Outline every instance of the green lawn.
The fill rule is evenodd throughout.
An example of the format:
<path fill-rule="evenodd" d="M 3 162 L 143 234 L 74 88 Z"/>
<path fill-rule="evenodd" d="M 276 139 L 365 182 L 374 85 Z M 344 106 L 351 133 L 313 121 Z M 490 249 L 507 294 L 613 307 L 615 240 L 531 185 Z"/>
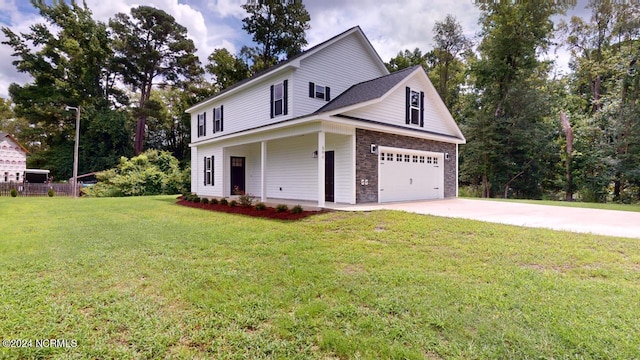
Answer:
<path fill-rule="evenodd" d="M 208 212 L 177 206 L 173 197 L 122 198 L 115 199 L 19 198 L 0 197 L 0 339 L 31 339 L 32 348 L 0 348 L 0 358 L 183 359 L 309 358 L 422 359 L 629 359 L 640 357 L 640 242 L 636 240 L 566 233 L 394 212 L 349 213 L 333 212 L 290 223 Z M 69 348 L 36 347 L 36 339 L 68 340 Z"/>
<path fill-rule="evenodd" d="M 475 198 L 467 197 L 469 199 L 479 200 L 496 201 L 512 202 L 533 204 L 557 206 L 569 207 L 588 208 L 608 210 L 630 211 L 635 212 L 640 212 L 640 204 L 630 204 L 608 203 L 600 203 L 578 202 L 577 201 L 571 202 L 564 201 L 542 200 L 509 199 L 492 198 L 490 199 Z"/>

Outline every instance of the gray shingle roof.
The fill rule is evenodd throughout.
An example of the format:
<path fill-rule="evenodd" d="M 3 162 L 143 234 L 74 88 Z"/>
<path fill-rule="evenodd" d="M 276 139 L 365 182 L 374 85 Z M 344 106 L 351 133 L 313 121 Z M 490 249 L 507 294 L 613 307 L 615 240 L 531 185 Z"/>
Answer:
<path fill-rule="evenodd" d="M 327 112 L 368 101 L 379 98 L 388 92 L 392 88 L 402 81 L 421 65 L 416 65 L 375 79 L 356 84 L 352 86 L 320 109 L 315 112 L 318 113 Z"/>

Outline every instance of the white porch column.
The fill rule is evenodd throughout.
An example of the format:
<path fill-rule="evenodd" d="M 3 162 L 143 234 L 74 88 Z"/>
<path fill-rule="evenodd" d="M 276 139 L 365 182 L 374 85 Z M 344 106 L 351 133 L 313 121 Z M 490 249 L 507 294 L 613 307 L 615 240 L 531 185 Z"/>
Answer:
<path fill-rule="evenodd" d="M 266 169 L 267 149 L 267 145 L 266 141 L 262 141 L 261 144 L 261 202 L 266 202 L 267 197 L 266 194 Z"/>
<path fill-rule="evenodd" d="M 317 159 L 318 163 L 318 207 L 325 207 L 325 132 L 321 131 L 318 134 L 318 155 Z"/>
<path fill-rule="evenodd" d="M 455 197 L 458 198 L 459 196 L 459 157 L 458 144 L 456 144 L 456 155 L 455 153 L 456 159 L 456 165 L 455 163 L 456 169 L 456 177 L 455 181 L 456 187 L 456 193 Z"/>

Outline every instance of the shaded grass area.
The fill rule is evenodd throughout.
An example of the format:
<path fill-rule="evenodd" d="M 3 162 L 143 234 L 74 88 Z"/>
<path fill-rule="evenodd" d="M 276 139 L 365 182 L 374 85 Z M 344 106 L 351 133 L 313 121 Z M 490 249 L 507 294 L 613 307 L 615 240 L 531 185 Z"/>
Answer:
<path fill-rule="evenodd" d="M 0 339 L 64 339 L 77 341 L 77 348 L 0 348 L 0 358 L 205 358 L 228 359 L 261 358 L 396 358 L 400 359 L 579 358 L 591 359 L 637 358 L 640 353 L 640 247 L 637 240 L 575 234 L 386 211 L 366 213 L 327 213 L 291 223 L 210 212 L 177 206 L 172 196 L 110 199 L 22 198 L 0 198 Z"/>
<path fill-rule="evenodd" d="M 572 201 L 573 202 L 564 201 L 542 200 L 511 199 L 505 199 L 493 198 L 489 199 L 473 198 L 468 199 L 494 201 L 498 201 L 522 203 L 545 205 L 569 207 L 586 208 L 609 210 L 640 212 L 640 204 L 631 204 L 609 203 L 596 203 Z"/>

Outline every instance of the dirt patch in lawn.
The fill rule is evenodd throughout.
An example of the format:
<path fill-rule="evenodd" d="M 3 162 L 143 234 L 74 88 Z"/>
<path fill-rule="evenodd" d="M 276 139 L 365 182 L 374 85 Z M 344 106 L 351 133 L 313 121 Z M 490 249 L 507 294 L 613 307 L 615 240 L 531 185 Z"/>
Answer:
<path fill-rule="evenodd" d="M 263 210 L 258 210 L 254 207 L 228 206 L 230 205 L 196 203 L 188 201 L 182 199 L 178 199 L 177 204 L 179 205 L 211 211 L 245 215 L 246 216 L 283 220 L 297 220 L 327 212 L 329 210 L 315 211 L 309 211 L 305 210 L 300 213 L 292 213 L 290 208 L 288 211 L 277 212 L 275 208 L 268 207 Z"/>

